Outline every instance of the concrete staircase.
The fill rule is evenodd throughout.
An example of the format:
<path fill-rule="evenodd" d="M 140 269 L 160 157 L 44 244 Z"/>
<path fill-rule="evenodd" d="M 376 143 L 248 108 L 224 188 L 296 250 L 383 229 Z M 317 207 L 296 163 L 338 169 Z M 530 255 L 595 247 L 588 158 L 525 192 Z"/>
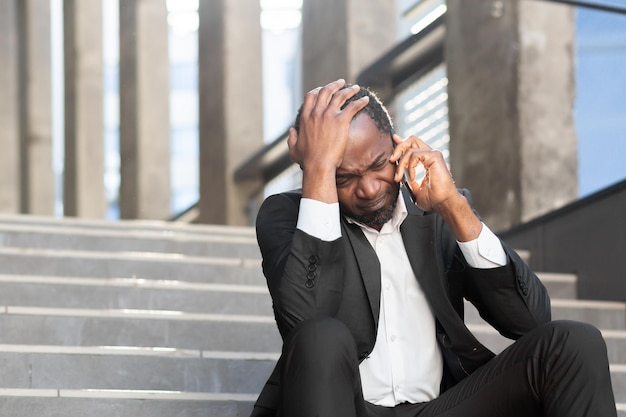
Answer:
<path fill-rule="evenodd" d="M 270 299 L 260 269 L 260 260 L 253 229 L 190 225 L 140 221 L 109 222 L 22 216 L 0 216 L 0 370 L 0 416 L 66 416 L 115 417 L 213 416 L 218 417 L 248 416 L 255 398 L 278 358 L 280 339 L 273 320 Z M 576 301 L 574 275 L 541 274 L 553 297 L 554 318 L 571 318 L 590 322 L 602 329 L 608 345 L 614 386 L 621 417 L 626 417 L 626 304 L 618 303 Z M 466 309 L 472 328 L 487 345 L 498 351 L 509 343 L 485 326 L 470 305 Z"/>

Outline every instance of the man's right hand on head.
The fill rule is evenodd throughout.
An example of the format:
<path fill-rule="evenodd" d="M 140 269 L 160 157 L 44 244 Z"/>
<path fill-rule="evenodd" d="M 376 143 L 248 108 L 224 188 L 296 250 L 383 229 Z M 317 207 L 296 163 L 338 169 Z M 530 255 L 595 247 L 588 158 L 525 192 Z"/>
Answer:
<path fill-rule="evenodd" d="M 360 91 L 360 87 L 356 86 L 344 89 L 345 81 L 341 79 L 312 90 L 306 94 L 300 114 L 299 131 L 291 128 L 289 132 L 288 144 L 290 158 L 303 169 L 303 197 L 331 203 L 337 201 L 335 178 L 336 169 L 341 165 L 347 143 L 349 127 L 352 120 L 357 113 L 366 106 L 369 100 L 367 96 L 351 102 L 342 109 L 346 101 Z"/>
<path fill-rule="evenodd" d="M 313 165 L 337 168 L 341 163 L 346 146 L 350 123 L 356 114 L 368 104 L 368 98 L 364 97 L 348 104 L 345 108 L 341 109 L 347 100 L 360 91 L 357 85 L 344 89 L 345 81 L 341 79 L 309 91 L 305 96 L 300 116 L 299 133 L 294 129 L 290 129 L 288 142 L 291 159 L 304 169 Z"/>

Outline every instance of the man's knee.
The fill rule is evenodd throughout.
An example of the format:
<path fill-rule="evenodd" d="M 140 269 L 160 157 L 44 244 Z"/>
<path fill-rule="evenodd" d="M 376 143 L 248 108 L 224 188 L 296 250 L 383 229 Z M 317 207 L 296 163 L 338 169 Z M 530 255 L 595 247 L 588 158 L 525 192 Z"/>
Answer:
<path fill-rule="evenodd" d="M 349 329 L 341 322 L 332 318 L 317 318 L 304 321 L 294 328 L 285 338 L 282 358 L 281 381 L 281 415 L 313 416 L 328 415 L 356 415 L 355 408 L 357 403 L 356 392 L 360 393 L 360 384 L 356 343 Z"/>
<path fill-rule="evenodd" d="M 539 344 L 543 352 L 541 362 L 543 366 L 535 375 L 543 375 L 542 382 L 536 390 L 542 392 L 542 401 L 544 409 L 544 415 L 573 415 L 585 409 L 585 415 L 614 415 L 614 398 L 612 392 L 606 344 L 599 330 L 590 324 L 572 321 L 555 321 L 542 326 L 542 338 Z M 596 410 L 591 414 L 589 410 Z"/>
<path fill-rule="evenodd" d="M 590 324 L 583 322 L 564 320 L 547 323 L 547 325 L 556 336 L 560 338 L 564 338 L 566 344 L 578 347 L 587 347 L 593 349 L 599 349 L 606 350 L 606 346 L 601 333 L 597 328 Z"/>
<path fill-rule="evenodd" d="M 603 364 L 607 358 L 607 351 L 606 344 L 601 333 L 597 328 L 590 324 L 576 321 L 561 320 L 548 323 L 541 327 L 550 340 L 550 346 L 559 350 L 562 355 L 566 355 L 588 364 Z"/>
<path fill-rule="evenodd" d="M 332 363 L 338 361 L 346 361 L 357 360 L 357 356 L 356 343 L 351 333 L 344 323 L 336 319 L 328 317 L 310 319 L 302 322 L 289 333 L 284 342 L 284 353 L 293 357 L 293 355 L 313 361 L 319 366 L 323 363 Z"/>

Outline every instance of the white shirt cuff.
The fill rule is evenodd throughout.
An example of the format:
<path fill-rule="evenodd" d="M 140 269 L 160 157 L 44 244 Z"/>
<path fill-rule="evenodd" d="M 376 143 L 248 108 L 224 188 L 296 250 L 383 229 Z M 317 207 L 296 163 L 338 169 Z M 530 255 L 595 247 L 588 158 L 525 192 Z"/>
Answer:
<path fill-rule="evenodd" d="M 307 198 L 302 198 L 300 202 L 300 208 L 297 223 L 297 228 L 306 233 L 321 240 L 328 241 L 332 241 L 341 237 L 341 231 L 339 207 L 339 202 L 330 204 Z"/>
<path fill-rule="evenodd" d="M 483 223 L 481 232 L 477 239 L 466 242 L 457 242 L 465 258 L 470 266 L 474 268 L 488 269 L 503 266 L 507 264 L 507 256 L 498 237 Z"/>

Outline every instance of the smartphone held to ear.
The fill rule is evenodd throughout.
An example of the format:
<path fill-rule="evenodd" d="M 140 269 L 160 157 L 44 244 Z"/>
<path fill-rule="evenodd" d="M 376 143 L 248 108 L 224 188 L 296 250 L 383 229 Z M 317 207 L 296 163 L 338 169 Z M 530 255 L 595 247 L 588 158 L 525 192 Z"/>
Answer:
<path fill-rule="evenodd" d="M 406 189 L 411 193 L 411 197 L 413 200 L 413 193 L 411 188 L 409 184 L 409 181 L 407 173 L 405 172 L 403 176 L 403 184 Z"/>
<path fill-rule="evenodd" d="M 409 184 L 409 179 L 407 171 L 405 169 L 405 171 L 402 178 L 402 184 L 406 189 L 409 193 L 412 202 L 415 203 L 415 202 L 412 190 Z M 392 128 L 390 132 L 392 142 L 395 148 L 395 142 L 393 139 L 393 137 L 395 133 L 394 129 Z M 396 165 L 399 165 L 399 161 L 396 161 Z"/>
<path fill-rule="evenodd" d="M 410 198 L 413 203 L 415 204 L 415 200 L 414 197 L 413 192 L 409 184 L 409 178 L 407 173 L 406 170 L 405 171 L 402 178 L 402 184 L 406 189 L 409 193 Z"/>

